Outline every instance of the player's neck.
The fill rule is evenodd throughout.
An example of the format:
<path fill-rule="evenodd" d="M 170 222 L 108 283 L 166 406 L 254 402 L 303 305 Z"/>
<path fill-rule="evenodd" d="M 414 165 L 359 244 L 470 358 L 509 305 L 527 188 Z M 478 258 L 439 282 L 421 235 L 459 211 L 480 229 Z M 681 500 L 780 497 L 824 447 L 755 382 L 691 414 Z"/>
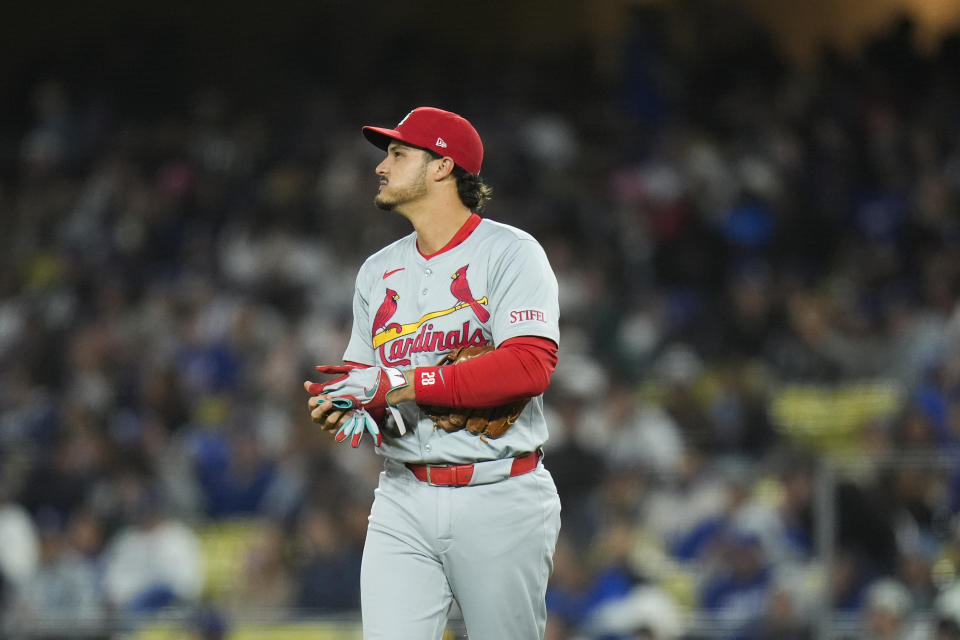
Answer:
<path fill-rule="evenodd" d="M 456 203 L 445 203 L 441 206 L 429 207 L 420 210 L 414 215 L 408 216 L 417 234 L 417 244 L 419 251 L 425 255 L 432 255 L 447 245 L 473 213 L 457 199 Z"/>

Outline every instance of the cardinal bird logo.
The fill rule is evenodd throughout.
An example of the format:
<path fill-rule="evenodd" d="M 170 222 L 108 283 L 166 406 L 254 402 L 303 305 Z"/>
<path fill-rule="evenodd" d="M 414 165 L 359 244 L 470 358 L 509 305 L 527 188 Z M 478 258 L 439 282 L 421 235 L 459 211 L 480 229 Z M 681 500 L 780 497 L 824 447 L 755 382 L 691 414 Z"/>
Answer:
<path fill-rule="evenodd" d="M 385 293 L 385 297 L 375 315 L 372 328 L 372 335 L 376 335 L 380 329 L 386 329 L 395 328 L 399 330 L 400 326 L 396 323 L 387 325 L 388 320 L 393 316 L 397 309 L 399 297 L 398 293 L 394 290 L 387 288 Z"/>
<path fill-rule="evenodd" d="M 450 291 L 458 301 L 468 304 L 475 314 L 480 322 L 487 322 L 490 317 L 489 312 L 484 308 L 476 300 L 471 292 L 469 284 L 466 277 L 466 272 L 469 265 L 464 265 L 453 274 Z"/>

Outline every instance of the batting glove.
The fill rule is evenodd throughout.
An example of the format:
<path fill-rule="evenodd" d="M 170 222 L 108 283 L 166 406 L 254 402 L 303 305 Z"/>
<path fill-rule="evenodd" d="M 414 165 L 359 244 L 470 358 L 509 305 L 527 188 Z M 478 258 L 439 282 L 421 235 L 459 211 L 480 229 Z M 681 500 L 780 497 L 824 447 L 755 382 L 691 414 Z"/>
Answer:
<path fill-rule="evenodd" d="M 327 374 L 342 374 L 326 383 L 313 383 L 309 389 L 310 393 L 335 397 L 351 397 L 359 400 L 363 408 L 369 412 L 376 412 L 385 409 L 389 410 L 395 421 L 400 434 L 405 434 L 406 430 L 402 417 L 396 406 L 389 403 L 386 399 L 387 394 L 394 389 L 405 387 L 408 383 L 404 375 L 399 369 L 379 366 L 361 367 L 354 365 L 340 365 L 334 366 L 323 365 L 315 367 L 317 371 Z"/>
<path fill-rule="evenodd" d="M 364 433 L 370 433 L 375 441 L 375 446 L 379 447 L 382 443 L 382 435 L 376 422 L 364 408 L 358 399 L 350 396 L 331 398 L 334 407 L 341 410 L 353 410 L 354 412 L 341 426 L 334 437 L 337 442 L 341 442 L 350 436 L 352 448 L 357 448 Z"/>

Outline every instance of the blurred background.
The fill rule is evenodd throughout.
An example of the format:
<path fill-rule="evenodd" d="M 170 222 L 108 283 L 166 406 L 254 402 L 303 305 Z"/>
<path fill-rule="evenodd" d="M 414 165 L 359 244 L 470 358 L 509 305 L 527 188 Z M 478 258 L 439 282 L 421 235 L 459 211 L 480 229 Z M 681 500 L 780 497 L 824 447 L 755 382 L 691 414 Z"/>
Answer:
<path fill-rule="evenodd" d="M 18 3 L 5 7 L 0 36 L 0 634 L 9 639 L 358 638 L 359 560 L 379 462 L 371 448 L 345 449 L 309 422 L 301 383 L 317 363 L 338 361 L 347 341 L 354 274 L 366 255 L 410 230 L 406 222 L 372 207 L 379 152 L 359 135 L 364 124 L 393 125 L 415 105 L 437 105 L 468 116 L 486 142 L 485 177 L 496 193 L 484 215 L 529 230 L 543 243 L 561 284 L 561 360 L 545 400 L 552 424 L 545 459 L 563 499 L 563 528 L 548 598 L 550 640 L 853 640 L 958 640 L 960 632 L 960 4 L 952 0 L 749 0 L 404 2 L 134 3 L 105 0 L 91 3 Z M 454 611 L 447 637 L 463 635 Z"/>

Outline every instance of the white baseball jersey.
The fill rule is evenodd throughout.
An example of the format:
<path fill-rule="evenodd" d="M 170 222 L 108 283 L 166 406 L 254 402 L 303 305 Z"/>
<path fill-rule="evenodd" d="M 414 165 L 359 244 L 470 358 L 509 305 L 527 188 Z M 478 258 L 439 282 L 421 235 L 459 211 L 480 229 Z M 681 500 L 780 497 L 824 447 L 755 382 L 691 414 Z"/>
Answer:
<path fill-rule="evenodd" d="M 464 241 L 452 248 L 426 259 L 416 248 L 416 233 L 409 234 L 369 257 L 359 270 L 353 304 L 354 320 L 351 338 L 343 356 L 345 361 L 402 368 L 436 365 L 444 354 L 460 346 L 497 345 L 518 335 L 547 337 L 559 345 L 558 285 L 543 248 L 530 234 L 505 224 L 483 219 Z M 542 395 L 531 400 L 511 429 L 499 439 L 481 438 L 465 430 L 450 432 L 434 428 L 433 423 L 412 401 L 399 405 L 408 431 L 403 437 L 386 430 L 378 453 L 400 462 L 431 463 L 459 463 L 506 458 L 535 450 L 547 440 L 548 432 L 543 413 Z"/>

